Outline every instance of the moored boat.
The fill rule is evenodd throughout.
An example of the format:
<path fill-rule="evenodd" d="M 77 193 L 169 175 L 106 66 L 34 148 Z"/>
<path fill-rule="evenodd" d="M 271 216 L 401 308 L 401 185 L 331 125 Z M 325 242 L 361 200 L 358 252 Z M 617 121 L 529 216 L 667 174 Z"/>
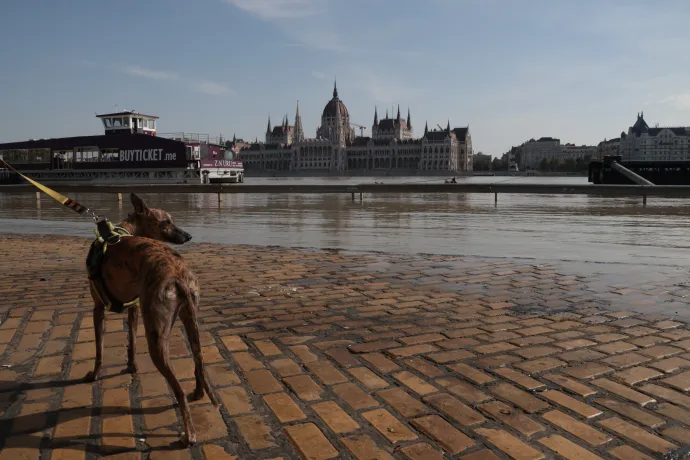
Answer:
<path fill-rule="evenodd" d="M 210 138 L 209 134 L 187 133 L 157 134 L 158 117 L 131 111 L 118 112 L 96 115 L 102 122 L 104 134 L 96 135 L 31 140 L 0 144 L 0 157 L 16 169 L 29 177 L 45 183 L 86 182 L 103 184 L 114 183 L 188 183 L 244 182 L 244 163 L 235 159 L 236 149 L 234 143 Z M 0 184 L 16 183 L 18 177 L 14 173 L 3 172 L 0 176 Z"/>

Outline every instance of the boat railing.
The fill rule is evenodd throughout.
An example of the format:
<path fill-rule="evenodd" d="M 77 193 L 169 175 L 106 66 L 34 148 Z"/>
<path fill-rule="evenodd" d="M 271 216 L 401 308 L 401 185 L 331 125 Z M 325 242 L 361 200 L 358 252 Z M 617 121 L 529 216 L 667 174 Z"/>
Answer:
<path fill-rule="evenodd" d="M 209 134 L 199 133 L 177 132 L 171 133 L 160 133 L 156 136 L 183 142 L 198 143 L 203 143 L 222 144 L 224 141 L 222 137 L 210 137 Z"/>

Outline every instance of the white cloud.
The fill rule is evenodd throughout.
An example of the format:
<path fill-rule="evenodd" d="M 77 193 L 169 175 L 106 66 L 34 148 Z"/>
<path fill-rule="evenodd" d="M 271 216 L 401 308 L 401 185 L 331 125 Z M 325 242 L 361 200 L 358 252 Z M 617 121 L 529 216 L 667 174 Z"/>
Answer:
<path fill-rule="evenodd" d="M 370 95 L 373 103 L 390 104 L 398 104 L 402 99 L 407 100 L 413 99 L 428 91 L 427 89 L 417 88 L 411 86 L 393 76 L 386 76 L 377 74 L 363 67 L 353 68 L 353 74 L 349 80 L 356 83 L 358 87 Z"/>
<path fill-rule="evenodd" d="M 223 0 L 237 8 L 263 20 L 270 21 L 308 17 L 318 14 L 324 1 L 314 0 Z"/>
<path fill-rule="evenodd" d="M 170 72 L 160 71 L 156 71 L 136 66 L 129 66 L 124 69 L 124 72 L 131 75 L 141 77 L 158 80 L 174 80 L 179 77 L 175 74 Z"/>
<path fill-rule="evenodd" d="M 326 80 L 330 78 L 330 77 L 323 72 L 317 71 L 312 71 L 311 74 L 314 78 L 322 80 Z"/>
<path fill-rule="evenodd" d="M 214 95 L 231 95 L 235 93 L 232 90 L 222 84 L 210 81 L 202 81 L 193 84 L 193 87 L 198 91 L 205 94 Z"/>
<path fill-rule="evenodd" d="M 119 69 L 123 72 L 129 75 L 142 78 L 157 80 L 162 80 L 181 81 L 183 85 L 199 93 L 210 95 L 233 95 L 235 92 L 223 84 L 207 80 L 195 80 L 183 77 L 171 72 L 161 71 L 143 68 L 138 66 L 129 66 Z"/>
<path fill-rule="evenodd" d="M 684 110 L 690 109 L 690 93 L 678 93 L 680 94 L 671 95 L 664 98 L 658 101 L 659 105 L 660 104 L 670 105 L 677 109 Z"/>

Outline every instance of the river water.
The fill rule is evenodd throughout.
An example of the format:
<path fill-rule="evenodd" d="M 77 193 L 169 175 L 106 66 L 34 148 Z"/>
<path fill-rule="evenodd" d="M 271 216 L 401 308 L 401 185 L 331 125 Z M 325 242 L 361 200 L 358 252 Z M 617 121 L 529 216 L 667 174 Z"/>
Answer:
<path fill-rule="evenodd" d="M 499 196 L 497 206 L 491 194 L 388 194 L 366 195 L 352 203 L 350 195 L 237 194 L 224 196 L 221 204 L 213 194 L 141 195 L 150 206 L 164 208 L 174 216 L 178 224 L 194 235 L 194 241 L 231 244 L 270 245 L 316 248 L 338 248 L 346 250 L 469 255 L 544 260 L 686 267 L 690 265 L 689 248 L 690 210 L 686 199 L 649 198 L 647 206 L 643 206 L 639 197 L 623 198 L 604 198 L 589 196 L 516 194 Z M 91 222 L 42 195 L 39 207 L 33 194 L 0 194 L 0 232 L 93 236 Z M 286 183 L 441 182 L 443 178 L 416 177 L 412 178 L 369 177 L 365 178 L 248 178 L 249 184 Z M 132 209 L 126 194 L 121 204 L 113 194 L 89 194 L 70 197 L 106 216 L 114 223 L 124 218 Z M 496 177 L 466 177 L 459 180 L 486 183 L 502 181 L 571 184 L 586 184 L 586 177 Z"/>

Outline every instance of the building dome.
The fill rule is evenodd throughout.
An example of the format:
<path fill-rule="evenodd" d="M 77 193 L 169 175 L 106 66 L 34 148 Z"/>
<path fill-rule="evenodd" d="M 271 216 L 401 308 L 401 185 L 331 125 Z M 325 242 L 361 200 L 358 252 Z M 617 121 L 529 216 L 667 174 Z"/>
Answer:
<path fill-rule="evenodd" d="M 322 118 L 335 118 L 339 109 L 341 117 L 349 119 L 349 114 L 347 109 L 343 102 L 338 98 L 337 86 L 334 85 L 333 97 L 325 106 L 322 114 Z"/>

